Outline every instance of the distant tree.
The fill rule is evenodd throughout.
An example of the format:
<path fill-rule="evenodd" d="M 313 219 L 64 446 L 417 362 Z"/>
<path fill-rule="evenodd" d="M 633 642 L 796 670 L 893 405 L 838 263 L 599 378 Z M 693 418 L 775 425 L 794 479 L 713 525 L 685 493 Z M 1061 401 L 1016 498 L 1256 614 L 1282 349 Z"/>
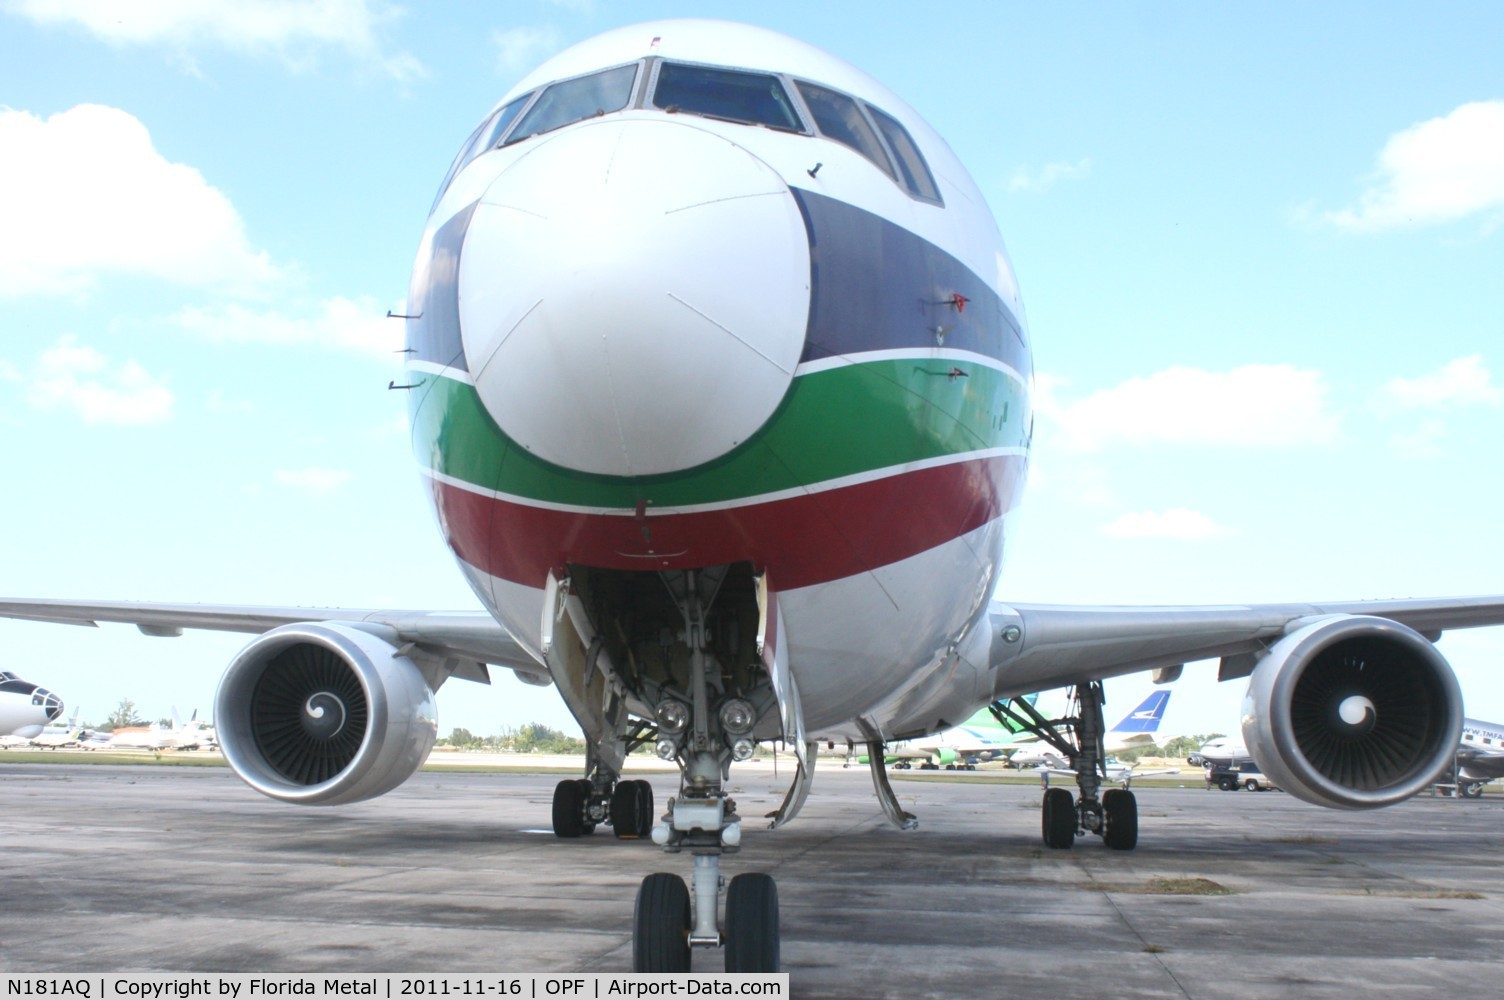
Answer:
<path fill-rule="evenodd" d="M 583 741 L 540 723 L 530 723 L 515 729 L 505 728 L 499 740 L 500 748 L 522 753 L 576 753 L 584 751 Z"/>
<path fill-rule="evenodd" d="M 137 715 L 135 703 L 128 698 L 122 700 L 110 715 L 105 726 L 101 727 L 110 730 L 143 725 L 144 721 Z"/>
<path fill-rule="evenodd" d="M 481 740 L 474 736 L 468 729 L 461 727 L 455 727 L 446 742 L 450 745 L 458 747 L 470 747 L 480 744 Z"/>

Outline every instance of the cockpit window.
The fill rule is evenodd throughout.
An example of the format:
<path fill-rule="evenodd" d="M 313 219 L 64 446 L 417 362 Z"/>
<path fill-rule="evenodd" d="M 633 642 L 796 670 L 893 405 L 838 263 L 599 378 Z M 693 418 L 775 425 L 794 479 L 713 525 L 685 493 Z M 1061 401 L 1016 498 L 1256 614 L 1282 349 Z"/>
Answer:
<path fill-rule="evenodd" d="M 655 107 L 671 112 L 680 112 L 739 123 L 761 125 L 780 130 L 803 131 L 801 123 L 780 80 L 772 75 L 664 62 L 659 71 L 652 102 Z"/>
<path fill-rule="evenodd" d="M 477 141 L 485 129 L 486 122 L 481 124 L 468 137 L 455 157 L 440 187 L 433 206 L 437 207 L 438 202 L 447 190 L 454 177 L 460 169 L 469 159 Z"/>
<path fill-rule="evenodd" d="M 435 207 L 459 171 L 477 156 L 495 146 L 508 127 L 533 95 L 529 94 L 510 102 L 485 121 L 470 135 L 455 158 L 440 188 L 434 203 Z"/>
<path fill-rule="evenodd" d="M 867 109 L 896 158 L 903 182 L 912 194 L 921 199 L 938 203 L 942 201 L 938 188 L 924 158 L 908 132 L 895 118 L 868 104 Z"/>
<path fill-rule="evenodd" d="M 470 155 L 475 156 L 497 145 L 500 139 L 531 97 L 531 93 L 514 100 L 502 108 L 488 122 L 483 136 L 476 144 Z"/>
<path fill-rule="evenodd" d="M 894 176 L 893 169 L 875 131 L 853 99 L 833 90 L 802 81 L 796 83 L 822 134 L 854 149 L 866 157 L 890 176 Z"/>
<path fill-rule="evenodd" d="M 630 102 L 638 66 L 634 63 L 550 85 L 523 117 L 507 141 L 508 145 L 538 134 L 554 130 L 585 119 L 621 110 Z"/>

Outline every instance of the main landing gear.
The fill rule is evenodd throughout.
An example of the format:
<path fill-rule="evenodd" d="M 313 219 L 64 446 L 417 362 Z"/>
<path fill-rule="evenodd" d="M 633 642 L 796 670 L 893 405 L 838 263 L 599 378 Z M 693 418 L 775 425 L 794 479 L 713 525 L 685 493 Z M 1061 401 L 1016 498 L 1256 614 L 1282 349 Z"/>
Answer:
<path fill-rule="evenodd" d="M 587 757 L 587 777 L 561 780 L 555 787 L 552 805 L 552 825 L 556 836 L 565 840 L 590 834 L 602 823 L 610 824 L 617 839 L 632 840 L 648 838 L 653 824 L 654 800 L 651 784 L 647 780 L 621 779 L 591 754 Z M 629 754 L 657 734 L 653 727 L 641 726 L 626 741 L 626 750 Z"/>
<path fill-rule="evenodd" d="M 1104 694 L 1100 681 L 1077 684 L 1074 697 L 1075 714 L 1063 719 L 1049 720 L 1022 698 L 993 704 L 990 709 L 1000 722 L 1015 729 L 1022 728 L 1054 747 L 1069 761 L 1069 769 L 1074 771 L 1080 795 L 1073 797 L 1067 788 L 1046 788 L 1042 806 L 1042 834 L 1045 845 L 1053 849 L 1071 848 L 1076 837 L 1095 832 L 1111 850 L 1132 850 L 1138 840 L 1138 813 L 1135 796 L 1128 788 L 1110 789 L 1098 795 L 1106 766 L 1102 709 Z"/>

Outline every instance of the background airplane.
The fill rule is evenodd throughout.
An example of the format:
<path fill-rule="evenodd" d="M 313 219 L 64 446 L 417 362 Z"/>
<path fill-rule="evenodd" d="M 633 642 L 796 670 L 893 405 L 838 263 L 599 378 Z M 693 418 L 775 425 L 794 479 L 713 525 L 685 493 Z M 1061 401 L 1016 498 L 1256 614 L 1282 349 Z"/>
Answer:
<path fill-rule="evenodd" d="M 635 928 L 638 967 L 662 972 L 687 963 L 687 945 L 727 943 L 728 969 L 777 967 L 777 898 L 766 875 L 730 884 L 724 939 L 715 917 L 720 854 L 739 847 L 739 824 L 720 793 L 723 766 L 751 740 L 773 732 L 801 747 L 824 732 L 870 744 L 919 735 L 998 697 L 1073 683 L 1082 702 L 1080 796 L 1046 795 L 1042 834 L 1057 849 L 1088 832 L 1121 850 L 1137 843 L 1137 812 L 1130 795 L 1096 794 L 1102 679 L 1152 669 L 1168 681 L 1189 661 L 1216 660 L 1222 679 L 1250 677 L 1248 741 L 1287 750 L 1285 785 L 1324 805 L 1379 806 L 1406 797 L 1461 727 L 1455 680 L 1430 643 L 1442 630 L 1499 622 L 1500 602 L 1488 599 L 1136 609 L 993 603 L 1006 516 L 1014 507 L 1032 439 L 1030 358 L 1014 276 L 973 182 L 921 118 L 884 88 L 839 62 L 749 30 L 712 45 L 673 25 L 627 45 L 594 41 L 562 55 L 507 94 L 460 152 L 425 233 L 408 307 L 414 439 L 446 536 L 489 615 L 11 600 L 8 614 L 45 620 L 132 622 L 155 635 L 198 626 L 261 634 L 230 664 L 216 714 L 233 764 L 259 790 L 286 801 L 335 803 L 382 793 L 412 773 L 433 740 L 432 691 L 450 678 L 487 679 L 487 663 L 556 683 L 593 745 L 592 773 L 555 790 L 554 830 L 569 839 L 604 821 L 641 836 L 642 789 L 616 779 L 623 748 L 650 738 L 684 766 L 684 788 L 661 842 L 695 855 L 694 899 L 676 875 L 643 880 Z M 656 294 L 649 308 L 674 312 L 674 323 L 767 307 L 832 325 L 747 343 L 722 322 L 702 330 L 709 357 L 602 351 L 598 324 L 570 320 L 569 308 L 628 316 L 617 296 L 668 284 L 685 314 Z M 752 263 L 776 294 L 745 296 L 747 282 L 718 281 L 709 314 L 686 288 L 743 272 L 716 267 L 727 225 L 703 242 L 663 238 L 666 228 L 755 207 Z M 1342 737 L 1365 743 L 1413 733 L 1374 784 L 1358 784 L 1316 746 L 1290 745 L 1288 710 L 1312 710 Z M 587 267 L 561 278 L 588 230 L 585 248 L 652 245 L 630 261 L 669 268 L 639 281 Z M 722 456 L 740 447 L 789 480 L 774 495 L 751 495 Z M 806 401 L 827 393 L 814 434 L 791 431 L 780 385 L 796 378 Z M 1301 681 L 1343 679 L 1356 651 L 1374 668 L 1339 694 Z M 714 112 L 738 85 L 763 102 L 752 118 Z M 760 379 L 697 381 L 741 352 Z M 955 480 L 908 503 L 891 490 L 910 478 Z M 348 752 L 324 769 L 309 747 L 348 738 Z M 255 719 L 274 709 L 289 731 L 271 745 Z M 633 170 L 607 179 L 596 168 L 620 150 Z M 643 138 L 668 129 L 685 144 L 679 155 Z M 803 504 L 816 515 L 759 517 L 772 505 Z M 828 404 L 848 377 L 863 387 L 843 398 L 870 411 Z M 1415 731 L 1402 706 L 1419 700 L 1432 723 Z M 774 448 L 758 422 L 776 415 L 786 436 Z M 809 786 L 806 774 L 779 815 L 791 819 Z M 876 774 L 881 805 L 897 821 L 908 822 Z M 261 700 L 267 678 L 290 682 L 273 705 Z M 889 340 L 840 346 L 845 330 Z M 798 292 L 833 296 L 811 314 Z M 664 443 L 663 428 L 683 432 L 681 455 Z M 356 694 L 392 713 L 355 713 Z M 905 434 L 881 434 L 873 417 L 896 421 Z M 852 516 L 832 503 L 878 500 Z M 599 240 L 602 209 L 620 240 Z M 676 100 L 652 104 L 666 78 Z M 933 452 L 885 456 L 901 443 Z M 527 276 L 508 290 L 494 275 Z"/>
<path fill-rule="evenodd" d="M 909 769 L 917 764 L 922 769 L 948 768 L 955 769 L 1005 758 L 1018 747 L 1020 739 L 1034 739 L 1022 728 L 1011 728 L 995 717 L 989 708 L 982 708 L 960 725 L 942 731 L 930 737 L 905 741 L 887 747 L 884 753 L 884 762 L 899 769 Z M 849 749 L 846 754 L 849 763 L 869 763 L 869 756 Z M 1031 704 L 1037 704 L 1038 694 L 1031 694 L 1024 697 Z"/>
<path fill-rule="evenodd" d="M 1103 750 L 1109 754 L 1154 744 L 1153 734 L 1157 731 L 1169 702 L 1171 690 L 1160 690 L 1152 693 L 1110 730 L 1103 734 Z M 1062 749 L 1033 736 L 1030 745 L 1020 747 L 1009 756 L 1009 765 L 1022 768 L 1043 766 L 1059 770 L 1069 764 L 1069 759 Z M 1124 766 L 1118 765 L 1119 773 Z"/>
<path fill-rule="evenodd" d="M 16 674 L 0 670 L 0 736 L 16 736 L 26 741 L 40 734 L 47 725 L 60 717 L 65 707 L 60 698 L 46 689 L 21 679 Z"/>
<path fill-rule="evenodd" d="M 1224 765 L 1251 759 L 1243 740 L 1239 737 L 1221 736 L 1205 742 L 1196 752 L 1188 757 L 1188 761 L 1194 766 L 1215 765 Z"/>
<path fill-rule="evenodd" d="M 1464 720 L 1462 739 L 1456 757 L 1459 792 L 1467 797 L 1481 797 L 1485 784 L 1504 776 L 1504 725 L 1469 718 Z"/>
<path fill-rule="evenodd" d="M 56 725 L 48 725 L 43 731 L 29 741 L 31 746 L 47 749 L 54 749 L 78 746 L 85 737 L 86 731 L 83 727 L 71 724 L 66 726 Z"/>
<path fill-rule="evenodd" d="M 95 748 L 111 749 L 180 750 L 190 750 L 217 745 L 217 736 L 214 729 L 196 719 L 196 711 L 188 723 L 183 723 L 178 716 L 177 710 L 172 708 L 172 727 L 155 723 L 145 726 L 136 726 L 117 729 L 107 734 L 99 732 L 98 739 L 91 741 Z"/>

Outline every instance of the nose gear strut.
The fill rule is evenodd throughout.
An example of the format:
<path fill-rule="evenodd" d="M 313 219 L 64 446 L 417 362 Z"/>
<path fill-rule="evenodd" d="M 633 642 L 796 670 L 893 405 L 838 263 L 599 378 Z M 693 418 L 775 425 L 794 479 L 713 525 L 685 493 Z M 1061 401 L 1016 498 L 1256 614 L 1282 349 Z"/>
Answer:
<path fill-rule="evenodd" d="M 684 619 L 684 638 L 689 650 L 689 719 L 674 756 L 681 770 L 680 794 L 669 801 L 666 813 L 652 831 L 652 839 L 668 853 L 690 852 L 695 862 L 689 887 L 677 874 L 655 873 L 642 881 L 634 910 L 634 972 L 689 972 L 691 948 L 724 946 L 726 972 L 773 972 L 779 969 L 779 918 L 776 885 L 769 875 L 754 873 L 739 874 L 727 884 L 720 872 L 720 856 L 740 850 L 741 829 L 735 803 L 722 786 L 733 758 L 734 733 L 725 730 L 724 714 L 711 711 L 711 681 L 719 682 L 721 667 L 708 648 L 705 614 L 721 579 L 706 571 L 662 574 Z M 726 887 L 725 923 L 718 923 L 719 894 Z"/>

